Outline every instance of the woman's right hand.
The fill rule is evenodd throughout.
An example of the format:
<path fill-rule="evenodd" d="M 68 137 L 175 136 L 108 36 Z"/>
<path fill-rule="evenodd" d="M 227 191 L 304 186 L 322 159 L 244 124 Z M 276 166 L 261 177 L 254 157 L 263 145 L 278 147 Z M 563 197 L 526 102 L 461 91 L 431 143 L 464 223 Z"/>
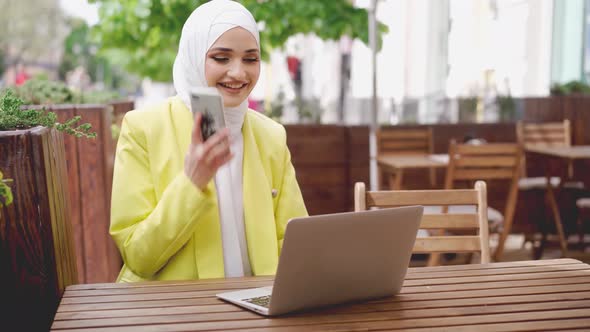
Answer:
<path fill-rule="evenodd" d="M 201 129 L 202 113 L 196 113 L 192 132 L 191 143 L 185 156 L 184 171 L 187 176 L 199 189 L 204 190 L 209 182 L 214 176 L 219 168 L 231 160 L 233 156 L 230 149 L 229 134 L 229 130 L 225 128 L 217 132 L 203 143 Z"/>

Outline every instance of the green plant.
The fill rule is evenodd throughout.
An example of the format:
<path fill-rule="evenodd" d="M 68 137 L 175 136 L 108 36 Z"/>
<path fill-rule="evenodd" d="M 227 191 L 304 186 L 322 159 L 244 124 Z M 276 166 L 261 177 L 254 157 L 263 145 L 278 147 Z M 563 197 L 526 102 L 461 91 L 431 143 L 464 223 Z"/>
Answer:
<path fill-rule="evenodd" d="M 103 51 L 118 49 L 125 52 L 126 68 L 131 72 L 149 77 L 156 81 L 171 81 L 172 65 L 175 58 L 183 24 L 194 9 L 207 0 L 176 0 L 172 1 L 150 0 L 135 1 L 127 0 L 90 0 L 91 3 L 99 3 L 100 23 L 93 28 L 94 37 Z M 270 50 L 283 46 L 289 37 L 298 34 L 314 34 L 325 40 L 336 40 L 345 35 L 357 38 L 368 44 L 368 14 L 366 9 L 355 7 L 350 0 L 241 0 L 240 2 L 250 11 L 262 28 L 260 32 L 260 39 L 262 58 L 267 60 Z M 387 32 L 387 26 L 379 22 L 379 33 Z"/>
<path fill-rule="evenodd" d="M 25 105 L 39 105 L 62 104 L 108 103 L 114 100 L 120 99 L 120 95 L 116 92 L 112 91 L 87 91 L 81 92 L 70 89 L 65 83 L 58 81 L 53 81 L 39 77 L 34 77 L 26 82 L 21 86 L 12 89 L 15 95 L 22 100 Z"/>
<path fill-rule="evenodd" d="M 478 101 L 478 97 L 474 96 L 469 97 L 465 97 L 458 100 L 459 112 L 459 120 L 462 122 L 476 122 L 476 114 Z"/>
<path fill-rule="evenodd" d="M 10 187 L 6 184 L 12 182 L 12 179 L 3 179 L 3 174 L 0 170 L 0 207 L 7 206 L 13 202 L 13 196 Z"/>
<path fill-rule="evenodd" d="M 78 137 L 95 138 L 97 133 L 91 132 L 91 125 L 88 123 L 81 124 L 76 127 L 73 127 L 81 120 L 81 116 L 76 116 L 62 123 L 57 122 L 57 115 L 53 112 L 43 110 L 23 109 L 24 103 L 22 99 L 15 95 L 13 91 L 9 89 L 0 98 L 0 131 L 23 129 L 27 129 L 37 126 L 42 126 L 50 128 L 54 128 L 67 134 Z"/>
<path fill-rule="evenodd" d="M 514 99 L 509 95 L 498 95 L 496 98 L 496 102 L 498 106 L 499 110 L 499 115 L 501 120 L 506 121 L 514 120 L 515 115 L 516 111 L 516 105 Z"/>
<path fill-rule="evenodd" d="M 278 94 L 276 99 L 273 100 L 270 104 L 270 106 L 266 112 L 266 115 L 272 119 L 280 122 L 281 117 L 282 117 L 284 112 L 285 96 L 284 92 L 281 89 Z"/>
<path fill-rule="evenodd" d="M 558 95 L 581 94 L 590 94 L 590 85 L 587 84 L 581 81 L 570 81 L 564 84 L 555 83 L 551 86 L 550 91 L 550 95 Z"/>
<path fill-rule="evenodd" d="M 64 83 L 56 81 L 51 81 L 38 77 L 36 77 L 27 81 L 21 86 L 14 88 L 13 91 L 16 97 L 20 98 L 24 104 L 30 105 L 53 104 L 59 104 L 74 103 L 75 97 L 74 93 Z"/>
<path fill-rule="evenodd" d="M 308 99 L 308 100 L 300 98 L 296 98 L 295 103 L 300 120 L 309 121 L 312 123 L 319 124 L 321 121 L 321 117 L 324 111 L 320 104 L 319 99 L 317 98 Z"/>

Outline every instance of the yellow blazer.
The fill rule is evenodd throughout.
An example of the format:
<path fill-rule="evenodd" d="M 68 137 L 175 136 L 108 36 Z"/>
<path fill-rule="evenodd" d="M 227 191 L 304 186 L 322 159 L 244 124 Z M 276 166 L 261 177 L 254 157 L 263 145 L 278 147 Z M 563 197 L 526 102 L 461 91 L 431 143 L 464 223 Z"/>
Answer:
<path fill-rule="evenodd" d="M 184 173 L 184 158 L 190 142 L 193 123 L 192 114 L 177 97 L 173 97 L 163 104 L 150 109 L 128 112 L 124 118 L 117 146 L 113 182 L 110 233 L 121 253 L 124 264 L 117 281 L 128 282 L 147 280 L 174 280 L 224 277 L 224 268 L 220 225 L 215 187 L 212 180 L 205 191 L 199 190 Z M 243 198 L 245 230 L 250 264 L 254 275 L 271 275 L 275 273 L 286 225 L 290 218 L 308 215 L 305 207 L 286 143 L 286 134 L 283 126 L 259 113 L 249 110 L 246 114 L 242 130 L 244 140 L 243 173 Z"/>

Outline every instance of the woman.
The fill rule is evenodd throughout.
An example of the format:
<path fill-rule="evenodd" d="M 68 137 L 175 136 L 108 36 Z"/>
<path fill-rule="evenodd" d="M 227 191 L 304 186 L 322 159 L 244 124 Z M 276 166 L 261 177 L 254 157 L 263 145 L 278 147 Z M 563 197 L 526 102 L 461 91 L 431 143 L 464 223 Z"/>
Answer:
<path fill-rule="evenodd" d="M 124 264 L 117 281 L 170 280 L 210 278 L 275 274 L 286 224 L 290 218 L 307 215 L 287 146 L 284 128 L 263 115 L 247 109 L 247 97 L 257 82 L 260 72 L 259 36 L 254 18 L 241 4 L 227 0 L 214 0 L 199 7 L 193 12 L 184 25 L 173 71 L 174 84 L 178 95 L 155 107 L 126 113 L 117 147 L 113 184 L 110 233 L 121 252 Z M 224 107 L 223 111 L 227 127 L 203 142 L 200 130 L 200 113 L 193 117 L 190 109 L 189 89 L 200 86 L 215 86 L 223 97 Z"/>

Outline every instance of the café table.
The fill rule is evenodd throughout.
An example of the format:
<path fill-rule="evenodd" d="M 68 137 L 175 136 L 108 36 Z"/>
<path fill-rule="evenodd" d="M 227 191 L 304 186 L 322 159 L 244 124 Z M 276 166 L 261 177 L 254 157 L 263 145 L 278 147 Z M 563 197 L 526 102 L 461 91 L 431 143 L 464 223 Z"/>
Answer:
<path fill-rule="evenodd" d="M 574 259 L 563 258 L 558 259 L 431 267 L 413 267 L 409 269 L 401 293 L 393 296 L 270 318 L 264 317 L 217 299 L 214 294 L 231 290 L 272 285 L 272 277 L 253 277 L 203 280 L 197 281 L 84 284 L 68 286 L 63 296 L 52 324 L 51 331 L 203 331 L 367 331 L 371 330 L 438 331 L 529 331 L 590 329 L 590 265 Z"/>
<path fill-rule="evenodd" d="M 551 178 L 556 176 L 561 177 L 560 186 L 573 176 L 573 162 L 579 160 L 590 159 L 590 146 L 586 145 L 581 145 L 579 146 L 559 147 L 543 146 L 525 147 L 525 151 L 527 152 L 554 158 L 558 158 L 566 161 L 567 165 L 567 175 L 564 177 L 562 176 L 563 172 L 560 174 L 555 172 L 548 162 L 545 167 L 546 185 L 546 196 L 553 215 L 553 219 L 555 224 L 563 258 L 567 256 L 567 240 L 566 240 L 562 221 L 556 199 L 556 194 L 551 183 Z"/>
<path fill-rule="evenodd" d="M 448 154 L 411 154 L 406 155 L 402 154 L 397 155 L 385 155 L 377 157 L 377 163 L 389 177 L 390 190 L 398 190 L 402 189 L 402 184 L 404 172 L 409 169 L 422 169 L 426 168 L 430 169 L 439 168 L 445 168 L 448 166 L 449 160 Z"/>

